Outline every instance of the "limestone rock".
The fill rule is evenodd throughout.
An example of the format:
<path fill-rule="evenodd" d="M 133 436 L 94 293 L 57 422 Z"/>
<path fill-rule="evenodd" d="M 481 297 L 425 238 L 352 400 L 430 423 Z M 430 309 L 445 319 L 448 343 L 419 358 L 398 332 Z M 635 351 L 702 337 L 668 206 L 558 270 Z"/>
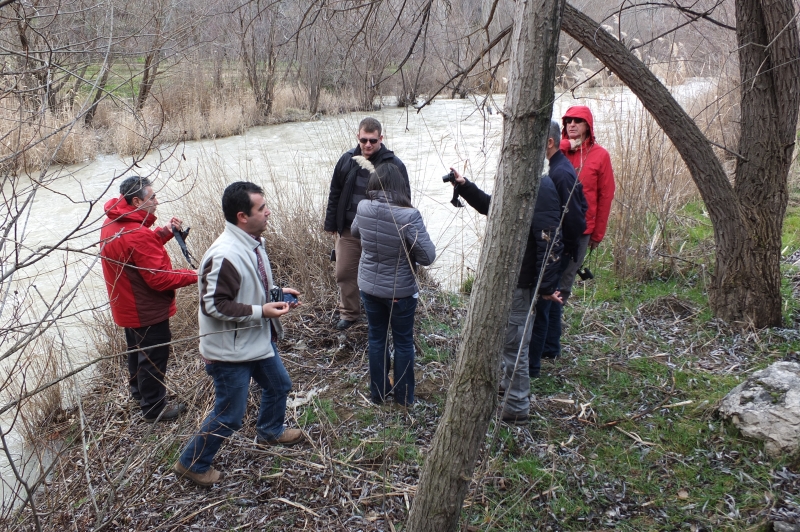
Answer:
<path fill-rule="evenodd" d="M 773 457 L 796 452 L 800 447 L 800 364 L 795 362 L 781 361 L 752 374 L 747 380 L 736 387 L 723 399 L 720 411 L 723 416 L 730 418 L 743 435 L 765 442 L 765 450 Z"/>

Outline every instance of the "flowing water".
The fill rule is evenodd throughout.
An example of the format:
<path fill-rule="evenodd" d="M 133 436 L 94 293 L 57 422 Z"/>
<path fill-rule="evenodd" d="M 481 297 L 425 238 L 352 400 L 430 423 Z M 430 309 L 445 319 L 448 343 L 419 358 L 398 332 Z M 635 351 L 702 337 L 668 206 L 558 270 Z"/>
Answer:
<path fill-rule="evenodd" d="M 69 354 L 68 363 L 74 366 L 93 356 L 93 308 L 103 311 L 108 303 L 95 244 L 104 201 L 117 195 L 119 179 L 112 185 L 112 179 L 128 171 L 132 159 L 109 155 L 81 165 L 52 169 L 50 184 L 37 192 L 30 207 L 24 235 L 17 235 L 29 249 L 58 243 L 83 224 L 70 243 L 71 252 L 57 252 L 0 286 L 3 298 L 2 322 L 7 324 L 9 313 L 17 312 L 29 319 L 41 318 L 48 302 L 59 301 L 74 288 L 74 293 L 56 306 L 73 316 L 59 321 L 48 333 L 57 338 L 58 352 Z M 502 138 L 502 96 L 487 101 L 439 100 L 419 111 L 387 107 L 370 114 L 383 123 L 386 146 L 404 161 L 410 177 L 413 204 L 420 210 L 439 255 L 431 270 L 444 287 L 454 289 L 476 268 L 485 220 L 469 207 L 459 209 L 451 206 L 452 187 L 441 180 L 452 165 L 487 192 L 492 192 Z M 189 142 L 152 151 L 134 170 L 141 175 L 156 174 L 160 204 L 157 213 L 162 224 L 172 216 L 186 218 L 182 213 L 183 201 L 192 201 L 191 189 L 220 176 L 227 182 L 246 179 L 265 186 L 270 209 L 279 216 L 280 204 L 269 203 L 270 195 L 297 193 L 319 205 L 319 228 L 320 232 L 332 169 L 342 153 L 356 145 L 356 129 L 365 112 L 316 120 L 253 128 L 242 135 L 220 139 Z M 638 113 L 638 103 L 628 90 L 622 88 L 587 94 L 590 99 L 574 99 L 569 93 L 558 96 L 553 115 L 558 118 L 570 105 L 587 104 L 593 109 L 599 143 L 607 145 L 603 136 L 622 113 Z M 690 100 L 710 87 L 707 81 L 696 81 L 677 88 L 678 99 Z M 9 499 L 13 484 L 7 461 L 2 468 L 4 505 Z M 7 435 L 13 441 L 16 459 L 21 460 L 24 454 L 16 430 Z M 18 373 L 19 363 L 10 367 L 10 359 L 0 362 L 0 371 Z M 7 431 L 11 422 L 8 413 L 0 417 L 0 429 Z M 79 382 L 62 387 L 62 393 L 81 388 Z M 52 344 L 39 350 L 52 356 Z M 0 405 L 9 402 L 9 393 L 4 393 Z M 38 371 L 32 366 L 28 380 Z M 218 202 L 207 208 L 218 209 Z"/>

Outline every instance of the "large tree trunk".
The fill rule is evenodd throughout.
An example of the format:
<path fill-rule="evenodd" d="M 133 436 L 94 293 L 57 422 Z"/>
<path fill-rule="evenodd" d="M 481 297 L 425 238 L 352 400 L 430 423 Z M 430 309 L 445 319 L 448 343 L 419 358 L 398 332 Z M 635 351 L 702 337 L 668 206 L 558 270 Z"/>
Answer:
<path fill-rule="evenodd" d="M 757 0 L 737 0 L 737 26 L 742 84 L 741 159 L 737 160 L 735 188 L 731 184 L 711 145 L 694 122 L 644 64 L 594 21 L 570 5 L 565 8 L 562 29 L 588 49 L 630 88 L 654 117 L 680 153 L 690 172 L 708 209 L 713 226 L 716 245 L 716 264 L 710 288 L 710 305 L 717 316 L 727 321 L 760 327 L 781 325 L 780 273 L 779 268 L 782 220 L 787 203 L 787 178 L 794 142 L 800 94 L 800 50 L 792 0 L 778 0 L 762 3 Z"/>
<path fill-rule="evenodd" d="M 410 532 L 443 532 L 457 530 L 461 508 L 490 420 L 495 412 L 501 350 L 513 291 L 517 280 L 535 204 L 545 152 L 545 142 L 552 112 L 555 67 L 563 0 L 518 0 L 512 45 L 510 82 L 506 99 L 503 142 L 485 238 L 453 380 L 450 386 L 444 412 L 425 463 L 408 521 Z"/>

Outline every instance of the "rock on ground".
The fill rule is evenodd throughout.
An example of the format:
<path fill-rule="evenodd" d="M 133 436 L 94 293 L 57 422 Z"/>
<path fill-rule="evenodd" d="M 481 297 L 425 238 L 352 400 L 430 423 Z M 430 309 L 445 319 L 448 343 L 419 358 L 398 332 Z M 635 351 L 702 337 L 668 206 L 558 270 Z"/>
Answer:
<path fill-rule="evenodd" d="M 795 362 L 781 361 L 752 374 L 747 380 L 736 387 L 723 399 L 720 412 L 737 426 L 743 435 L 765 442 L 765 448 L 768 454 L 773 457 L 797 452 L 800 447 L 800 364 Z"/>

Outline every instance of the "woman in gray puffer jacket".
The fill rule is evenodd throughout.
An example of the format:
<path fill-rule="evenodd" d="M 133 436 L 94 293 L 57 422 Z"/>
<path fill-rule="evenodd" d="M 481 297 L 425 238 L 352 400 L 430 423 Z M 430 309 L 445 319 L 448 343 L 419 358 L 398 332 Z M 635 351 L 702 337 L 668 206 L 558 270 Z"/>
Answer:
<path fill-rule="evenodd" d="M 394 164 L 386 163 L 373 170 L 366 159 L 353 157 L 362 166 L 369 165 L 371 175 L 367 187 L 367 198 L 359 203 L 356 216 L 351 227 L 352 235 L 361 239 L 362 251 L 359 265 L 358 282 L 368 322 L 368 334 L 371 400 L 377 404 L 383 403 L 390 391 L 394 392 L 394 401 L 401 406 L 410 406 L 414 401 L 414 356 L 413 329 L 418 290 L 415 274 L 416 265 L 429 266 L 435 258 L 435 247 L 428 234 L 419 211 L 412 207 L 405 191 L 405 183 L 399 170 Z M 394 347 L 394 388 L 389 382 L 388 329 L 391 324 Z"/>

